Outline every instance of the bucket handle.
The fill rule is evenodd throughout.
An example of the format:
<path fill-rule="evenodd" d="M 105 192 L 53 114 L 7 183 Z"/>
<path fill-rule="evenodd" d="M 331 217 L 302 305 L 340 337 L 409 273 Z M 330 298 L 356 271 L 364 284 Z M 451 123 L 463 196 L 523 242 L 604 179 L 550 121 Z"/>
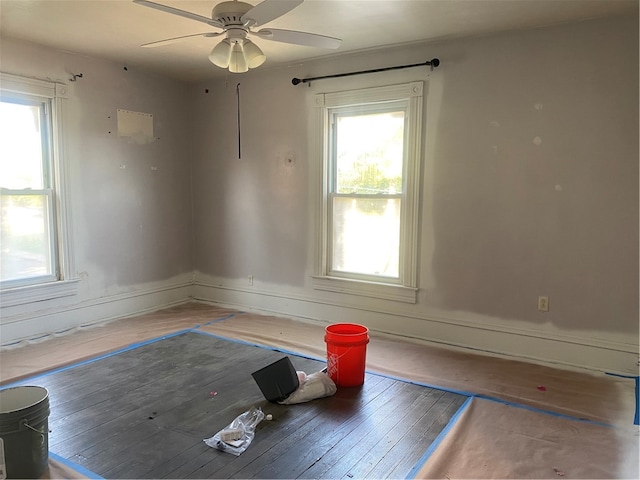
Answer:
<path fill-rule="evenodd" d="M 28 424 L 28 420 L 26 419 L 21 419 L 18 423 L 18 429 L 8 432 L 3 432 L 6 434 L 13 434 L 22 431 L 25 427 L 41 435 L 44 435 L 44 428 L 43 430 L 39 430 L 35 428 Z"/>
<path fill-rule="evenodd" d="M 329 372 L 334 370 L 337 364 L 338 360 L 347 354 L 353 347 L 354 346 L 349 346 L 341 355 L 333 354 L 332 354 L 330 358 L 328 356 L 327 361 L 327 372 L 329 375 Z"/>
<path fill-rule="evenodd" d="M 353 347 L 354 346 L 349 346 L 343 353 L 339 355 L 333 354 L 333 358 L 336 360 L 338 360 L 344 356 L 349 353 L 349 352 Z"/>
<path fill-rule="evenodd" d="M 28 422 L 25 418 L 20 421 L 20 427 L 25 427 L 40 435 L 40 446 L 44 445 L 45 436 L 44 433 L 44 427 L 41 431 L 35 428 L 28 424 Z"/>
<path fill-rule="evenodd" d="M 29 425 L 27 420 L 26 419 L 22 419 L 24 420 L 21 420 L 20 425 L 29 429 L 33 431 L 42 435 L 43 433 L 44 435 L 44 428 L 42 431 L 35 428 Z"/>

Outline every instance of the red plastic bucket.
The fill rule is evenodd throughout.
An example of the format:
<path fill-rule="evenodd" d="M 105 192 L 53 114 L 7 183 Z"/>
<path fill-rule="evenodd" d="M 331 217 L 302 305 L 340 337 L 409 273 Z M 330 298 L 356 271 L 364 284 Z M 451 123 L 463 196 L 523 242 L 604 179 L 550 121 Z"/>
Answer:
<path fill-rule="evenodd" d="M 368 328 L 362 325 L 346 323 L 328 325 L 325 329 L 325 341 L 327 345 L 327 373 L 337 386 L 349 387 L 362 385 L 364 381 L 366 354 L 366 346 L 369 341 Z"/>

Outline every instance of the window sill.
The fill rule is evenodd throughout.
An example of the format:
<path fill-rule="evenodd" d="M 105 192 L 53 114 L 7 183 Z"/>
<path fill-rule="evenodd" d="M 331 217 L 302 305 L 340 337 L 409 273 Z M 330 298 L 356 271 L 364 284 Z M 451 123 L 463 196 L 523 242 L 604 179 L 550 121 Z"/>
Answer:
<path fill-rule="evenodd" d="M 418 288 L 403 286 L 404 285 L 386 284 L 324 276 L 312 276 L 313 284 L 314 289 L 352 295 L 355 295 L 415 304 Z"/>
<path fill-rule="evenodd" d="M 68 296 L 77 295 L 78 289 L 79 279 L 74 279 L 40 284 L 17 287 L 5 289 L 0 292 L 0 304 L 3 308 L 13 306 Z"/>

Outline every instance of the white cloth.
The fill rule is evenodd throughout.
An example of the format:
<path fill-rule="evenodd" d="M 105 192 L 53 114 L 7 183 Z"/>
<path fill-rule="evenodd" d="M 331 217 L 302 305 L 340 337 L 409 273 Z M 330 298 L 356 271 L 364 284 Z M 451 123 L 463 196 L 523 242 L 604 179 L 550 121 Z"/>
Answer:
<path fill-rule="evenodd" d="M 336 385 L 326 373 L 322 372 L 318 372 L 308 375 L 303 372 L 297 371 L 300 384 L 298 388 L 284 400 L 277 402 L 281 404 L 293 404 L 307 402 L 319 398 L 330 396 L 336 393 L 337 389 Z"/>

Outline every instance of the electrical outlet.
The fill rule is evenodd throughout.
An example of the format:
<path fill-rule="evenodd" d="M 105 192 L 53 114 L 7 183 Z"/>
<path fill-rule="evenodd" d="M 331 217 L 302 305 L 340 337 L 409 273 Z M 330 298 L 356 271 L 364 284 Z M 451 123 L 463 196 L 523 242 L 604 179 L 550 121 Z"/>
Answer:
<path fill-rule="evenodd" d="M 254 276 L 252 275 L 248 275 L 248 285 L 251 286 L 253 285 L 254 280 Z"/>
<path fill-rule="evenodd" d="M 539 296 L 538 299 L 538 310 L 546 312 L 549 311 L 549 298 L 546 296 Z"/>

